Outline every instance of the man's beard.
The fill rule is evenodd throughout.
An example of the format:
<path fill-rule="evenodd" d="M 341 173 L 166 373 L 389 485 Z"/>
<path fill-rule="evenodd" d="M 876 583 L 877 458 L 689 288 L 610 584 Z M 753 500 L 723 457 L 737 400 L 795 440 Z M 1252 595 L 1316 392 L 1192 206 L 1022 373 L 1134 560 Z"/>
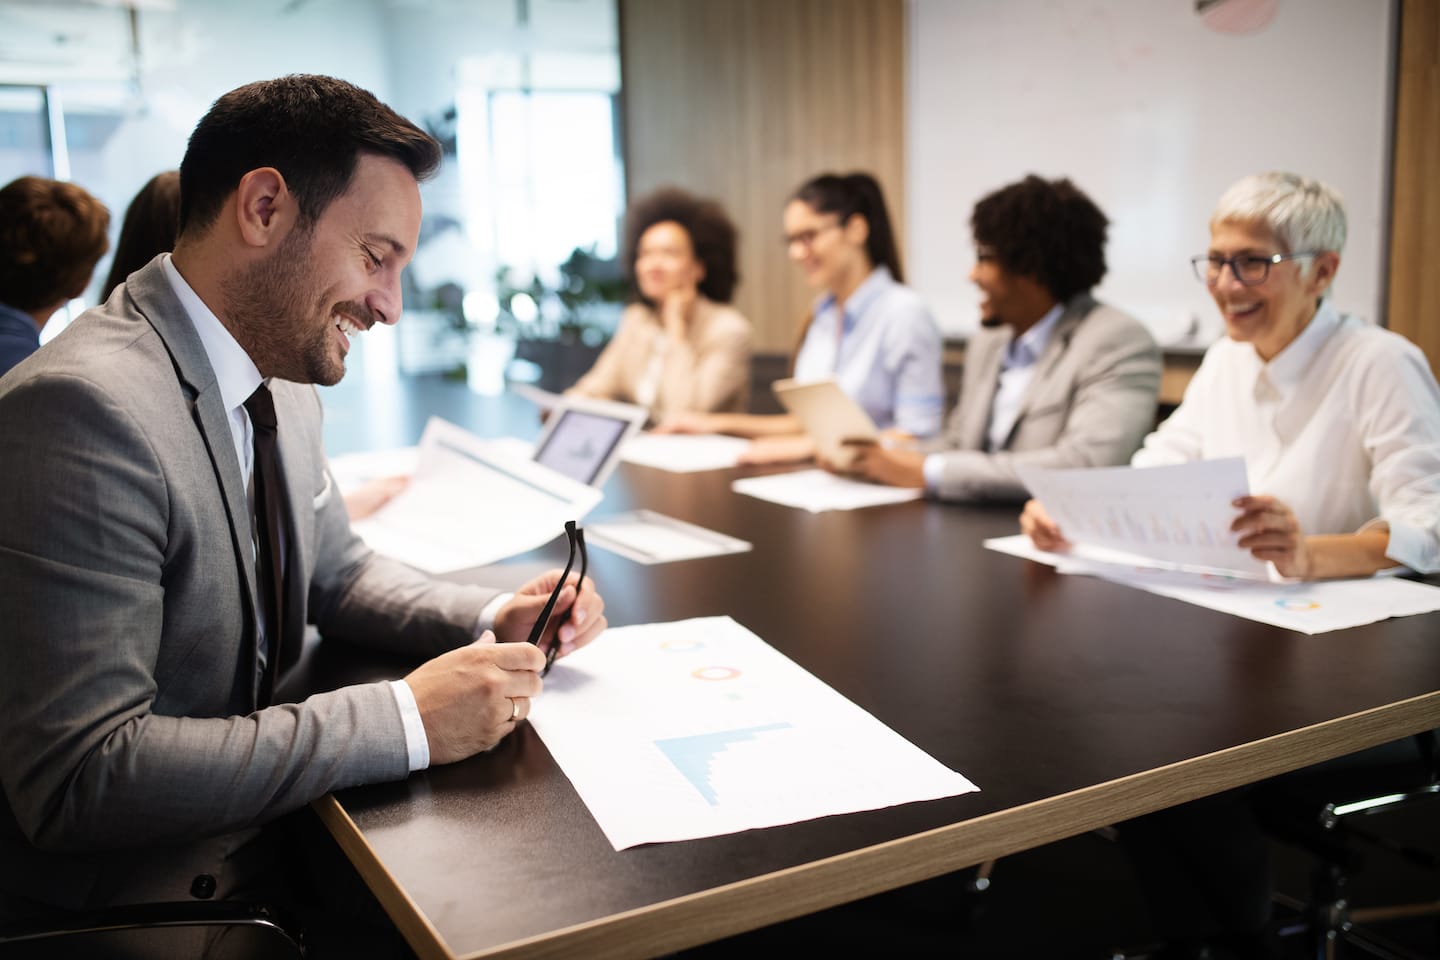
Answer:
<path fill-rule="evenodd" d="M 337 358 L 330 330 L 333 325 L 324 290 L 317 298 L 308 293 L 315 283 L 311 252 L 313 236 L 309 229 L 296 227 L 270 257 L 233 272 L 221 282 L 228 329 L 254 361 L 262 376 L 329 386 L 339 382 L 345 371 L 343 356 Z"/>

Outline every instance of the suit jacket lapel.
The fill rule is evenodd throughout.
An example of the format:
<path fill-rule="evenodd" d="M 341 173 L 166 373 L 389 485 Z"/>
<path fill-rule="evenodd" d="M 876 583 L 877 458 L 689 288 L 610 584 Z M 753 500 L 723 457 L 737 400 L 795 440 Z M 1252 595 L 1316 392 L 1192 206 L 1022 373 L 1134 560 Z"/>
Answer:
<path fill-rule="evenodd" d="M 1019 426 L 1026 414 L 1046 392 L 1052 373 L 1065 354 L 1076 327 L 1093 308 L 1096 302 L 1087 292 L 1071 298 L 1057 322 L 1036 365 L 1036 369 L 1021 398 L 1011 436 Z"/>
<path fill-rule="evenodd" d="M 199 336 L 171 286 L 157 258 L 130 278 L 126 286 L 127 292 L 165 345 L 180 381 L 191 398 L 192 417 L 206 446 L 226 507 L 237 565 L 241 574 L 253 624 L 255 620 L 258 601 L 253 556 L 250 510 L 245 483 L 236 457 L 228 418 L 214 373 Z M 247 633 L 252 661 L 255 655 L 256 633 L 253 627 Z"/>
<path fill-rule="evenodd" d="M 967 347 L 964 375 L 968 382 L 963 392 L 964 399 L 959 414 L 959 425 L 953 439 L 958 449 L 983 450 L 986 446 L 986 433 L 998 378 L 998 370 L 1009 337 L 1001 335 L 972 338 L 971 344 L 980 346 L 976 356 L 970 357 L 970 347 Z"/>

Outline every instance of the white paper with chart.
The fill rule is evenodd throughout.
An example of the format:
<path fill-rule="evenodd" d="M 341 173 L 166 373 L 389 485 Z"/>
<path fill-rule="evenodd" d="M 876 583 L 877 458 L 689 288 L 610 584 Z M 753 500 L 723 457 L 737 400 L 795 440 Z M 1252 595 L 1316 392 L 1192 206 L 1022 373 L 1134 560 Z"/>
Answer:
<path fill-rule="evenodd" d="M 1056 470 L 1018 467 L 1019 473 L 1031 496 L 1039 500 L 1081 558 L 1109 562 L 1129 562 L 1201 571 L 1216 571 L 1256 579 L 1269 579 L 1269 566 L 1237 546 L 1238 537 L 1229 528 L 1239 513 L 1231 501 L 1250 492 L 1243 458 L 1229 458 L 1166 466 L 1137 468 L 1127 467 Z"/>
<path fill-rule="evenodd" d="M 1024 534 L 984 540 L 987 549 L 1054 566 L 1062 574 L 1088 575 L 1240 617 L 1311 635 L 1359 626 L 1394 617 L 1408 616 L 1440 610 L 1440 587 L 1395 577 L 1402 567 L 1367 578 L 1300 582 L 1265 582 L 1210 572 L 1196 572 L 1097 562 L 1062 553 L 1039 551 Z"/>
<path fill-rule="evenodd" d="M 513 441 L 487 441 L 441 419 L 431 418 L 420 442 L 417 468 L 408 486 L 373 515 L 351 526 L 375 550 L 434 574 L 493 563 L 541 546 L 560 534 L 566 520 L 579 520 L 601 500 L 601 492 L 523 457 Z"/>
<path fill-rule="evenodd" d="M 699 838 L 962 794 L 979 789 L 795 664 L 728 616 L 609 629 L 592 644 L 555 664 L 529 719 L 617 851 L 641 844 Z"/>

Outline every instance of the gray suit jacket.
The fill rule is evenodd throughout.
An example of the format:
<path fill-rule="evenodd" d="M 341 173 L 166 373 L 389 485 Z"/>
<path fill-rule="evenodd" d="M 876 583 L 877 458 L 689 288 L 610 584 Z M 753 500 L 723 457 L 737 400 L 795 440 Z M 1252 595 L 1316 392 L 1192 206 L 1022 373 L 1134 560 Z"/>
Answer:
<path fill-rule="evenodd" d="M 196 334 L 156 260 L 0 384 L 0 786 L 0 915 L 17 912 L 15 895 L 68 908 L 187 897 L 194 876 L 210 874 L 222 898 L 240 878 L 225 861 L 258 825 L 338 787 L 406 777 L 408 768 L 402 724 L 391 692 L 383 682 L 351 687 L 292 704 L 256 709 L 256 596 L 246 491 L 212 369 Z M 306 620 L 331 633 L 425 657 L 465 643 L 492 592 L 436 582 L 371 552 L 353 534 L 321 447 L 321 405 L 313 387 L 273 381 L 281 461 L 290 508 L 286 553 L 292 591 L 286 636 L 300 636 Z M 299 651 L 285 648 L 282 664 Z"/>
<path fill-rule="evenodd" d="M 1018 418 L 1001 450 L 986 452 L 986 440 L 993 397 L 998 386 L 1001 362 L 1012 335 L 1009 326 L 979 332 L 967 342 L 959 400 L 941 441 L 932 449 L 943 456 L 943 473 L 936 495 L 949 500 L 1023 499 L 1026 493 L 1015 468 L 1022 465 L 1055 468 L 1124 465 L 1154 425 L 1162 363 L 1160 350 L 1141 323 L 1114 308 L 1097 303 L 1089 294 L 1080 294 L 1067 303 L 1038 362 L 1037 369 L 1022 398 Z"/>

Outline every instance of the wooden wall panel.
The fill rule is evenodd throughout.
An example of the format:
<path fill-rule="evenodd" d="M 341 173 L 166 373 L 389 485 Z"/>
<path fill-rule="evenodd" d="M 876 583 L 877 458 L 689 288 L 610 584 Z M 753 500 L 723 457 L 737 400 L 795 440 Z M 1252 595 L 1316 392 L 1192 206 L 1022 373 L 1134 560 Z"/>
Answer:
<path fill-rule="evenodd" d="M 904 237 L 905 6 L 903 0 L 622 0 L 619 4 L 627 187 L 631 198 L 670 183 L 719 200 L 726 206 L 741 232 L 740 272 L 736 306 L 756 324 L 758 350 L 788 352 L 795 343 L 797 325 L 813 299 L 780 243 L 782 206 L 796 186 L 819 171 L 864 169 L 873 173 L 883 186 L 898 235 Z"/>
<path fill-rule="evenodd" d="M 1440 4 L 1433 0 L 1404 0 L 1401 8 L 1388 299 L 1388 326 L 1417 343 L 1426 353 L 1433 368 L 1440 377 Z"/>

